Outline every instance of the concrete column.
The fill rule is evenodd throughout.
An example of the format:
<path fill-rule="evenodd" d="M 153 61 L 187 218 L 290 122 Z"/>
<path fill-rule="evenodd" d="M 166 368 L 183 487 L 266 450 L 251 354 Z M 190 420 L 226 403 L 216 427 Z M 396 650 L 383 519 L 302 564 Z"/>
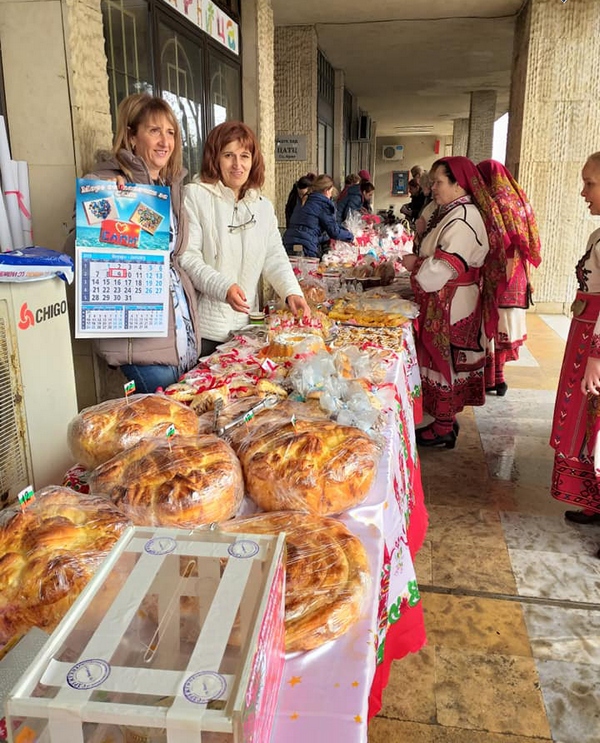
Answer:
<path fill-rule="evenodd" d="M 335 70 L 334 112 L 333 155 L 333 171 L 332 176 L 335 182 L 343 188 L 344 180 L 346 175 L 345 171 L 344 150 L 345 146 L 344 133 L 344 86 L 345 76 L 343 70 Z"/>
<path fill-rule="evenodd" d="M 497 95 L 495 91 L 482 90 L 471 92 L 469 128 L 469 136 L 467 156 L 476 163 L 482 160 L 491 158 L 493 145 L 493 132 L 495 119 Z"/>
<path fill-rule="evenodd" d="M 275 129 L 277 134 L 306 135 L 306 161 L 275 162 L 275 204 L 279 225 L 285 225 L 285 204 L 292 185 L 301 175 L 317 171 L 317 102 L 318 98 L 317 77 L 317 37 L 315 27 L 276 27 L 274 48 L 275 58 Z"/>
<path fill-rule="evenodd" d="M 469 118 L 460 118 L 453 121 L 452 155 L 455 156 L 467 156 L 469 137 Z"/>
<path fill-rule="evenodd" d="M 532 278 L 537 312 L 563 311 L 568 308 L 575 292 L 574 265 L 583 253 L 587 236 L 597 225 L 590 219 L 579 193 L 581 189 L 581 169 L 588 155 L 600 149 L 600 35 L 598 31 L 600 0 L 570 0 L 564 3 L 547 0 L 530 0 L 517 19 L 512 75 L 507 157 L 507 165 L 529 196 L 540 228 L 543 262 Z"/>
<path fill-rule="evenodd" d="M 241 30 L 243 40 L 242 73 L 242 82 L 244 121 L 255 131 L 259 139 L 265 162 L 265 183 L 263 191 L 268 198 L 274 201 L 276 194 L 275 159 L 274 155 L 275 145 L 274 42 L 274 20 L 270 0 L 243 0 L 243 8 Z"/>

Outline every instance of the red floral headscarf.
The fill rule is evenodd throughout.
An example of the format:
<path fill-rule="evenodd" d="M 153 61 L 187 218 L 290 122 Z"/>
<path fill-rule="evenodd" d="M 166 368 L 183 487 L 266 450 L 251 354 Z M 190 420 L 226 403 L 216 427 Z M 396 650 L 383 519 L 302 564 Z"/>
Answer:
<path fill-rule="evenodd" d="M 505 166 L 497 161 L 489 159 L 481 162 L 477 166 L 490 193 L 498 206 L 509 242 L 519 253 L 518 257 L 536 267 L 541 264 L 540 242 L 538 228 L 532 208 L 526 195 Z"/>
<path fill-rule="evenodd" d="M 490 337 L 495 337 L 498 321 L 497 299 L 506 288 L 506 250 L 508 246 L 503 220 L 497 205 L 488 190 L 477 167 L 469 158 L 461 156 L 443 157 L 432 165 L 432 170 L 440 164 L 445 164 L 461 187 L 470 195 L 473 202 L 478 208 L 482 216 L 489 242 L 489 251 L 483 267 L 483 287 L 482 292 L 486 334 Z"/>

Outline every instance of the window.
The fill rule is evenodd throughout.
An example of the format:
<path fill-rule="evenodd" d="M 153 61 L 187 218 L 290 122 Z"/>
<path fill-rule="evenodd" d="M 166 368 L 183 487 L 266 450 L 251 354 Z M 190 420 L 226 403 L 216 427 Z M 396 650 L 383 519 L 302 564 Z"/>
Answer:
<path fill-rule="evenodd" d="M 161 0 L 101 0 L 113 127 L 119 102 L 132 93 L 143 92 L 163 96 L 174 110 L 182 130 L 184 164 L 192 176 L 199 171 L 203 141 L 207 131 L 227 119 L 242 119 L 240 59 L 183 16 L 168 3 Z M 239 22 L 240 0 L 219 0 L 219 4 L 235 21 Z"/>
<path fill-rule="evenodd" d="M 333 132 L 334 110 L 334 69 L 323 54 L 319 50 L 318 55 L 318 74 L 317 131 L 318 135 L 317 152 L 317 157 L 319 173 L 326 173 L 331 174 L 333 170 Z"/>
<path fill-rule="evenodd" d="M 211 128 L 227 120 L 239 120 L 241 116 L 241 97 L 239 68 L 234 67 L 213 51 L 209 52 L 209 78 L 210 82 L 209 93 L 209 124 Z"/>
<path fill-rule="evenodd" d="M 145 0 L 102 0 L 102 7 L 106 54 L 108 62 L 109 89 L 114 128 L 118 103 L 130 94 L 145 92 L 153 94 L 149 35 L 148 30 L 148 7 Z"/>
<path fill-rule="evenodd" d="M 160 78 L 162 95 L 174 111 L 181 129 L 184 165 L 192 177 L 200 171 L 200 160 L 203 138 L 202 114 L 203 110 L 203 70 L 201 50 L 190 40 L 173 30 L 161 21 L 158 28 L 160 55 Z"/>

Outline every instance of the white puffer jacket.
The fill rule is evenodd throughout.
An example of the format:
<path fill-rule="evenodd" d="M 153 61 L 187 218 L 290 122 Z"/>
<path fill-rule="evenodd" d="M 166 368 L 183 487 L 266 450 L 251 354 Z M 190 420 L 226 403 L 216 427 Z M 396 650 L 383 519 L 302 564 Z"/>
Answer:
<path fill-rule="evenodd" d="M 302 295 L 301 291 L 282 243 L 273 206 L 259 191 L 251 189 L 236 204 L 234 192 L 220 182 L 213 184 L 194 182 L 185 187 L 184 203 L 189 217 L 189 239 L 187 249 L 181 259 L 181 264 L 198 290 L 198 319 L 201 337 L 217 341 L 225 341 L 230 331 L 239 329 L 248 323 L 248 315 L 234 311 L 226 302 L 227 291 L 234 284 L 238 284 L 245 292 L 251 311 L 258 310 L 258 290 L 261 273 L 283 300 L 291 294 Z M 253 215 L 256 222 L 245 229 L 230 231 L 229 225 L 247 223 Z"/>

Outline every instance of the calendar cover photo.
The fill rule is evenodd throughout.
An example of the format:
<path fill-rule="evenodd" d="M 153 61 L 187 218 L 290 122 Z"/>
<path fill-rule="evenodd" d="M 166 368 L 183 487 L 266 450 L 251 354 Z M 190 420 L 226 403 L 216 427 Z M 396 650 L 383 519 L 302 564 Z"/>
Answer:
<path fill-rule="evenodd" d="M 127 184 L 120 190 L 115 182 L 77 179 L 76 190 L 76 246 L 86 248 L 168 250 L 170 237 L 170 191 L 168 187 L 139 184 Z"/>

